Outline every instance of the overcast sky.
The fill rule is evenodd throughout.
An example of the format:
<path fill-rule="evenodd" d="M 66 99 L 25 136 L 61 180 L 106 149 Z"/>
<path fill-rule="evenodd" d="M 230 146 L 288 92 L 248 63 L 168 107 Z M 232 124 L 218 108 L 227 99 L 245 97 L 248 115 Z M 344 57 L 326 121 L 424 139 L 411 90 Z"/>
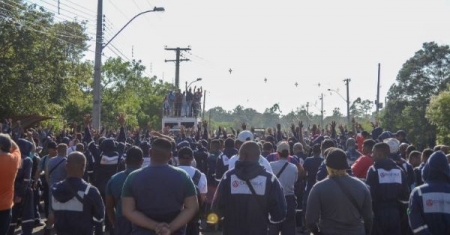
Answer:
<path fill-rule="evenodd" d="M 190 53 L 182 53 L 191 62 L 181 62 L 180 83 L 184 88 L 185 81 L 192 81 L 201 76 L 203 80 L 195 84 L 207 90 L 206 108 L 220 106 L 229 111 L 238 105 L 254 108 L 260 112 L 278 102 L 284 115 L 309 102 L 313 113 L 320 113 L 319 95 L 323 93 L 325 114 L 330 116 L 334 107 L 339 107 L 342 113 L 346 113 L 346 89 L 343 80 L 350 77 L 350 101 L 358 98 L 376 100 L 377 64 L 381 62 L 381 98 L 382 102 L 403 63 L 422 47 L 422 42 L 435 41 L 440 44 L 450 44 L 450 0 L 404 1 L 380 0 L 375 1 L 339 0 L 316 1 L 284 0 L 277 1 L 237 0 L 218 1 L 210 0 L 103 0 L 106 23 L 106 41 L 135 15 L 156 6 L 165 8 L 165 12 L 148 13 L 137 18 L 111 43 L 116 49 L 109 46 L 104 51 L 103 61 L 112 56 L 116 56 L 111 50 L 118 50 L 128 59 L 140 59 L 147 68 L 146 72 L 168 82 L 174 82 L 175 72 L 175 63 L 165 63 L 164 59 L 175 59 L 174 51 L 165 51 L 164 47 L 192 47 Z M 57 19 L 77 18 L 89 20 L 88 34 L 95 38 L 95 18 L 97 7 L 95 0 L 60 0 L 60 14 Z M 51 11 L 57 11 L 57 0 L 25 0 L 36 3 Z M 336 89 L 344 98 L 330 92 L 326 89 Z M 86 58 L 93 61 L 93 52 L 87 52 Z M 95 41 L 91 41 L 90 51 L 95 49 Z"/>

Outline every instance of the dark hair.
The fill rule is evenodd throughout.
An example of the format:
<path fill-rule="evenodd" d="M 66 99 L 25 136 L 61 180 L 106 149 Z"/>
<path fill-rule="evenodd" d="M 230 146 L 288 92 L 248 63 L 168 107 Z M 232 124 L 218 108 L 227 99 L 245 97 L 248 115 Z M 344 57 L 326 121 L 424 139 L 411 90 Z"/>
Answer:
<path fill-rule="evenodd" d="M 263 149 L 263 150 L 268 151 L 272 150 L 273 148 L 273 147 L 272 143 L 268 142 L 266 142 L 265 144 L 264 142 Z"/>
<path fill-rule="evenodd" d="M 376 149 L 378 151 L 383 155 L 383 158 L 387 158 L 390 154 L 390 148 L 388 144 L 383 142 L 379 143 L 378 143 L 374 145 L 374 150 Z"/>
<path fill-rule="evenodd" d="M 371 137 L 369 133 L 366 131 L 362 131 L 361 134 L 364 138 L 370 138 Z"/>
<path fill-rule="evenodd" d="M 170 141 L 163 138 L 158 138 L 153 142 L 152 147 L 153 148 L 163 150 L 170 152 L 172 149 L 172 143 Z"/>
<path fill-rule="evenodd" d="M 8 136 L 4 134 L 0 134 L 0 151 L 1 149 L 4 153 L 5 152 L 9 153 L 12 145 L 11 140 Z"/>
<path fill-rule="evenodd" d="M 428 148 L 424 150 L 423 150 L 422 154 L 424 158 L 425 161 L 429 159 L 428 158 L 432 155 L 434 151 Z"/>
<path fill-rule="evenodd" d="M 324 151 L 329 148 L 334 147 L 335 147 L 335 146 L 334 142 L 330 139 L 327 139 L 323 141 L 321 145 L 321 150 Z"/>
<path fill-rule="evenodd" d="M 225 148 L 233 148 L 234 146 L 234 140 L 230 138 L 227 138 L 225 141 Z"/>
<path fill-rule="evenodd" d="M 144 141 L 140 143 L 140 148 L 141 148 L 144 155 L 148 155 L 149 153 L 150 148 L 150 144 L 148 142 Z"/>
<path fill-rule="evenodd" d="M 191 148 L 187 147 L 185 147 L 181 148 L 178 152 L 178 158 L 181 159 L 192 159 L 193 157 L 193 152 Z"/>
<path fill-rule="evenodd" d="M 129 149 L 128 150 L 126 156 L 126 164 L 131 165 L 136 165 L 140 164 L 143 159 L 143 153 L 142 149 L 136 146 L 134 146 Z"/>
<path fill-rule="evenodd" d="M 221 144 L 220 141 L 221 140 L 215 140 L 217 139 L 213 140 L 212 139 L 210 146 L 212 149 L 214 145 L 214 149 L 215 148 L 219 149 Z"/>
<path fill-rule="evenodd" d="M 287 158 L 289 155 L 289 150 L 283 150 L 283 151 L 279 153 L 281 158 Z"/>
<path fill-rule="evenodd" d="M 312 149 L 313 154 L 320 154 L 321 152 L 321 146 L 319 144 L 315 144 Z"/>
<path fill-rule="evenodd" d="M 410 153 L 418 149 L 413 145 L 411 145 L 407 147 L 406 151 L 406 155 L 409 156 Z"/>
<path fill-rule="evenodd" d="M 76 145 L 76 151 L 83 152 L 84 150 L 84 144 L 83 143 L 79 143 L 77 144 Z"/>
<path fill-rule="evenodd" d="M 365 148 L 365 147 L 370 149 L 371 151 L 373 148 L 373 147 L 376 143 L 374 140 L 370 139 L 366 139 L 363 143 L 363 148 Z"/>
<path fill-rule="evenodd" d="M 436 145 L 433 149 L 434 152 L 440 151 L 442 146 L 440 145 Z"/>
<path fill-rule="evenodd" d="M 409 155 L 409 159 L 414 158 L 419 158 L 419 160 L 421 156 L 421 152 L 414 150 L 416 151 L 412 151 Z"/>

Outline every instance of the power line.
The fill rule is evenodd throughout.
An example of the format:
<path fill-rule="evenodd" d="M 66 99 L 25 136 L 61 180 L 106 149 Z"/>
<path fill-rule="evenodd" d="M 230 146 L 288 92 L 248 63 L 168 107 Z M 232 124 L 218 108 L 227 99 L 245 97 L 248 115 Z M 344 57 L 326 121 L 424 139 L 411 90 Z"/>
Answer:
<path fill-rule="evenodd" d="M 76 16 L 80 16 L 78 14 L 73 12 L 74 11 L 70 11 L 66 9 L 64 9 L 60 6 L 50 3 L 45 0 L 39 0 L 42 2 L 47 4 L 48 5 L 55 7 L 56 9 L 63 10 Z M 85 16 L 86 20 L 91 21 L 95 21 L 95 16 L 94 18 L 90 17 L 86 17 Z M 56 14 L 61 14 L 58 10 L 58 13 Z M 31 0 L 27 0 L 29 1 Z"/>
<path fill-rule="evenodd" d="M 120 10 L 121 9 L 117 7 L 112 1 L 113 0 L 108 0 L 114 8 L 116 8 L 119 12 L 120 13 L 121 13 L 124 18 L 127 19 L 129 18 Z"/>
<path fill-rule="evenodd" d="M 45 27 L 41 25 L 26 19 L 19 18 L 11 16 L 7 16 L 10 18 L 15 22 L 21 24 L 22 26 L 24 21 L 25 22 L 31 25 L 37 26 L 41 28 L 42 29 L 46 28 Z M 78 38 L 85 39 L 85 37 L 77 35 L 72 34 L 69 32 L 65 31 L 64 34 L 60 33 L 57 33 L 55 30 L 55 34 L 56 33 L 60 36 L 68 38 Z M 0 9 L 2 9 L 10 13 L 7 9 L 0 7 Z M 88 37 L 87 36 L 88 41 L 93 40 Z"/>
<path fill-rule="evenodd" d="M 34 8 L 32 10 L 28 9 L 29 10 L 28 12 L 38 17 L 42 17 L 43 16 L 38 14 L 51 14 L 54 19 L 57 19 L 63 21 L 68 21 L 73 22 L 75 18 L 67 16 L 63 14 L 57 15 L 57 13 L 53 12 L 42 6 L 35 3 L 32 3 L 32 4 L 28 6 L 35 6 L 40 7 L 45 10 L 43 11 L 41 11 Z M 12 5 L 6 2 L 3 3 L 15 9 L 20 9 L 18 10 L 23 11 L 28 10 L 24 6 L 14 2 L 9 2 L 14 4 L 16 5 Z M 65 17 L 67 18 L 63 18 L 63 16 Z M 90 34 L 92 34 L 91 31 Z"/>

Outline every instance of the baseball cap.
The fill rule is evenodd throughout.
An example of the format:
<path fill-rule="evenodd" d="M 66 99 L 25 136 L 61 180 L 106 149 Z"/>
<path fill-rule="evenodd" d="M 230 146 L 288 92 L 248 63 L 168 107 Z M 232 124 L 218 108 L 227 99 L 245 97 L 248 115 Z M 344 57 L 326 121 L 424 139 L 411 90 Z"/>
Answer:
<path fill-rule="evenodd" d="M 241 141 L 242 142 L 249 141 L 253 141 L 253 135 L 250 131 L 246 130 L 242 131 L 238 134 L 237 140 Z"/>
<path fill-rule="evenodd" d="M 332 169 L 341 170 L 349 169 L 350 168 L 347 162 L 347 158 L 346 153 L 342 150 L 338 148 L 334 148 L 334 147 L 329 150 L 329 153 L 325 161 L 326 166 L 332 168 Z"/>
<path fill-rule="evenodd" d="M 290 147 L 288 143 L 284 141 L 281 141 L 277 146 L 277 152 L 283 152 L 281 151 L 285 150 L 289 151 Z"/>

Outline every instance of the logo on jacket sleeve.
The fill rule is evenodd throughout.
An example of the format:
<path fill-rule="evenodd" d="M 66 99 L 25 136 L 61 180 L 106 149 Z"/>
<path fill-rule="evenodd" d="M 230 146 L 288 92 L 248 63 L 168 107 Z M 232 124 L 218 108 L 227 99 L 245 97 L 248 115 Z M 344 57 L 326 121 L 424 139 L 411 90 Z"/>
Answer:
<path fill-rule="evenodd" d="M 252 194 L 247 184 L 244 180 L 239 179 L 236 175 L 231 175 L 231 181 L 230 179 L 231 185 L 231 194 L 247 194 L 251 195 Z M 249 180 L 252 185 L 257 195 L 265 195 L 266 186 L 267 178 L 266 176 L 258 176 L 253 179 Z"/>

